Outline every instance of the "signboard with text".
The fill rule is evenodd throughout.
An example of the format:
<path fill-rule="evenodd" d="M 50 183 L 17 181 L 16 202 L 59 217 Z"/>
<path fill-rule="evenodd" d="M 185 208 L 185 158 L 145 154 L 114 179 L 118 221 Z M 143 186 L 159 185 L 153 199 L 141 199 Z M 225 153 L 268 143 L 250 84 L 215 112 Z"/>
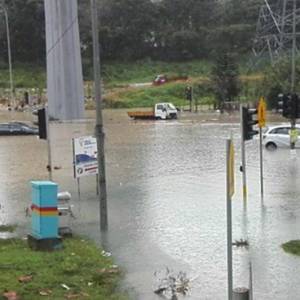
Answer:
<path fill-rule="evenodd" d="M 86 176 L 99 174 L 98 173 L 97 150 L 97 142 L 95 137 L 89 136 L 74 138 L 73 141 L 73 154 L 74 174 L 74 178 L 78 178 Z"/>

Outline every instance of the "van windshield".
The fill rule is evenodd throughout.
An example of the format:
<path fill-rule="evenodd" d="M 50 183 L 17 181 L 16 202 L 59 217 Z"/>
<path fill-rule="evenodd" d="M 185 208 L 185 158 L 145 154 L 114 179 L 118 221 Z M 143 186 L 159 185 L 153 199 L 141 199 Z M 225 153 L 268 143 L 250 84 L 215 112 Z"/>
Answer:
<path fill-rule="evenodd" d="M 168 103 L 168 108 L 170 109 L 174 109 L 175 110 L 176 109 L 174 105 L 170 103 Z"/>

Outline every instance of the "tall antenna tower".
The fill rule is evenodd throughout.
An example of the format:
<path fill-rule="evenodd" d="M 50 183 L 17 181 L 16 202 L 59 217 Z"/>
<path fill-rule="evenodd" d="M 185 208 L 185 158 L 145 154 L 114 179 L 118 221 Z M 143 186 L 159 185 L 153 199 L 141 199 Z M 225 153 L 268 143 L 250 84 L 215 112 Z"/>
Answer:
<path fill-rule="evenodd" d="M 261 7 L 257 24 L 257 29 L 256 36 L 254 43 L 253 51 L 256 57 L 264 57 L 268 55 L 272 63 L 273 63 L 279 58 L 286 54 L 294 53 L 293 55 L 298 52 L 300 44 L 300 0 L 264 0 L 264 5 Z"/>

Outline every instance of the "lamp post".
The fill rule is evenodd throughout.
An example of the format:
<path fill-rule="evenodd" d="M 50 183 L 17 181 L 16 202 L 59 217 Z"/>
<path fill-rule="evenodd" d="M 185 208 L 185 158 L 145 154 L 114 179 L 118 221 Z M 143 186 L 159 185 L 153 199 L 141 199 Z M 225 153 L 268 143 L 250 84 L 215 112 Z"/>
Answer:
<path fill-rule="evenodd" d="M 0 10 L 1 8 L 3 12 L 5 17 L 6 29 L 7 40 L 8 54 L 9 73 L 10 81 L 10 94 L 11 92 L 10 101 L 10 105 L 15 105 L 14 101 L 13 82 L 12 66 L 11 57 L 11 52 L 10 37 L 9 24 L 8 13 L 6 8 L 3 2 L 1 2 L 0 5 Z"/>

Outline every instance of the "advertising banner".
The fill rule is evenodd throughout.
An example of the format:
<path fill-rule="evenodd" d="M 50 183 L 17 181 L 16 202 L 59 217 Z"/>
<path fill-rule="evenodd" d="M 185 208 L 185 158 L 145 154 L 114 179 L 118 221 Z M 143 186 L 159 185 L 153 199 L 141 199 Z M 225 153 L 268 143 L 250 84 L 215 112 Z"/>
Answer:
<path fill-rule="evenodd" d="M 95 137 L 89 136 L 84 137 L 73 138 L 73 150 L 74 172 L 74 178 L 79 178 L 85 176 L 94 175 L 98 174 L 97 150 L 97 142 Z"/>

